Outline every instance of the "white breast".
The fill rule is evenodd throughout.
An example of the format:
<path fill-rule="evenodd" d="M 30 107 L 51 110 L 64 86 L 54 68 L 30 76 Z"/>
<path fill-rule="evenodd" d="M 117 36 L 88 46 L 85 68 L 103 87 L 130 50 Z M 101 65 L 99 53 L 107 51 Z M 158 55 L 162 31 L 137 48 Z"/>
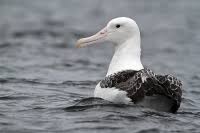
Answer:
<path fill-rule="evenodd" d="M 112 88 L 102 88 L 100 87 L 100 83 L 98 83 L 95 89 L 94 93 L 94 97 L 98 97 L 106 100 L 112 102 L 116 103 L 120 103 L 127 104 L 131 102 L 131 99 L 127 97 L 127 92 L 123 91 L 120 90 L 114 87 Z"/>

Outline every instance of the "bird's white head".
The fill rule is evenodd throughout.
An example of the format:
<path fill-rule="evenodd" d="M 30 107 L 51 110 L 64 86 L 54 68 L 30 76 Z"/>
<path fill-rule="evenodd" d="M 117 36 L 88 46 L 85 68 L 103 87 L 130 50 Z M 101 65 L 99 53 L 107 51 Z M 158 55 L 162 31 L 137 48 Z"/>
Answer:
<path fill-rule="evenodd" d="M 139 29 L 135 21 L 129 18 L 125 17 L 118 17 L 120 18 L 111 19 L 113 20 L 109 21 L 105 28 L 104 28 L 100 31 L 94 35 L 86 38 L 81 38 L 83 39 L 78 40 L 76 46 L 79 47 L 83 47 L 88 46 L 88 45 L 97 43 L 106 41 L 111 42 L 114 44 L 121 44 L 126 41 L 135 36 L 140 34 Z"/>
<path fill-rule="evenodd" d="M 106 25 L 107 26 L 94 35 L 89 37 L 78 40 L 76 46 L 79 47 L 83 47 L 87 46 L 91 44 L 107 41 L 113 43 L 115 47 L 115 52 L 109 67 L 107 75 L 108 75 L 121 71 L 129 69 L 134 70 L 139 70 L 143 69 L 143 65 L 141 63 L 140 56 L 141 52 L 140 43 L 140 32 L 138 27 L 135 21 L 129 18 L 124 17 L 121 17 L 113 19 Z"/>

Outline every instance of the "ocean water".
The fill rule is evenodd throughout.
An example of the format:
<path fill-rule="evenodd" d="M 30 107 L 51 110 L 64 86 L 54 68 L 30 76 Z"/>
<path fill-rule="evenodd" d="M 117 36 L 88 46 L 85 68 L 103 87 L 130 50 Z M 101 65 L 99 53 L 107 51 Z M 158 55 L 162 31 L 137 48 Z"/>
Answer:
<path fill-rule="evenodd" d="M 0 133 L 64 133 L 68 132 L 73 133 L 120 133 L 125 132 L 130 133 L 158 133 L 163 132 L 196 133 L 200 133 L 200 60 L 200 0 L 194 0 L 123 0 L 62 0 L 1 0 L 0 3 Z M 100 44 L 82 49 L 76 49 L 74 45 L 77 39 L 93 34 L 103 28 L 109 20 L 121 16 L 125 16 L 133 18 L 137 23 L 141 30 L 142 44 L 142 63 L 157 73 L 164 74 L 170 73 L 176 76 L 183 81 L 183 98 L 181 106 L 177 114 L 166 113 L 135 106 L 113 104 L 109 102 L 92 98 L 94 89 L 96 85 L 105 75 L 107 71 L 108 65 L 113 53 L 112 45 L 108 43 Z"/>

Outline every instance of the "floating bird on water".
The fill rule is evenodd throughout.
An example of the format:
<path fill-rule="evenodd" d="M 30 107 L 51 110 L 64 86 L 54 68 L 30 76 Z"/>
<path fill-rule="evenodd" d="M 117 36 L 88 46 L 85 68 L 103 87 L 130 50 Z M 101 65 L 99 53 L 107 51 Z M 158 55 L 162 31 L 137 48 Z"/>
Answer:
<path fill-rule="evenodd" d="M 85 38 L 78 40 L 76 46 L 79 47 L 84 47 L 96 43 L 107 41 L 112 42 L 113 46 L 114 44 L 115 51 L 108 69 L 106 77 L 98 83 L 96 87 L 94 92 L 94 96 L 116 103 L 120 103 L 127 104 L 131 103 L 138 104 L 142 106 L 152 108 L 161 111 L 171 112 L 175 113 L 180 106 L 182 94 L 182 82 L 175 77 L 171 75 L 158 75 L 153 72 L 148 68 L 144 68 L 141 62 L 141 50 L 140 31 L 135 21 L 129 18 L 124 17 L 120 17 L 111 20 L 107 25 L 107 26 L 93 36 Z"/>

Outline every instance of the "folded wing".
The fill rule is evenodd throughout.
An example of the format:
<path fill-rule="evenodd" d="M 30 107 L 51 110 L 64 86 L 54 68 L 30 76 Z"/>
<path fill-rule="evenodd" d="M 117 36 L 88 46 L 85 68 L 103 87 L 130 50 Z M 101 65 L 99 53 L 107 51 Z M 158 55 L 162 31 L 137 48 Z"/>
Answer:
<path fill-rule="evenodd" d="M 171 75 L 167 75 L 161 76 L 163 75 L 157 75 L 154 73 L 149 69 L 146 68 L 139 71 L 128 70 L 117 73 L 107 77 L 103 80 L 101 81 L 100 86 L 103 88 L 109 88 L 116 87 L 116 88 L 127 92 L 127 96 L 132 99 L 132 102 L 137 103 L 138 103 L 144 99 L 148 96 L 159 96 L 165 97 L 170 100 L 172 104 L 170 104 L 169 111 L 172 112 L 176 112 L 180 106 L 182 94 L 182 84 L 180 80 L 179 80 L 175 77 Z"/>

